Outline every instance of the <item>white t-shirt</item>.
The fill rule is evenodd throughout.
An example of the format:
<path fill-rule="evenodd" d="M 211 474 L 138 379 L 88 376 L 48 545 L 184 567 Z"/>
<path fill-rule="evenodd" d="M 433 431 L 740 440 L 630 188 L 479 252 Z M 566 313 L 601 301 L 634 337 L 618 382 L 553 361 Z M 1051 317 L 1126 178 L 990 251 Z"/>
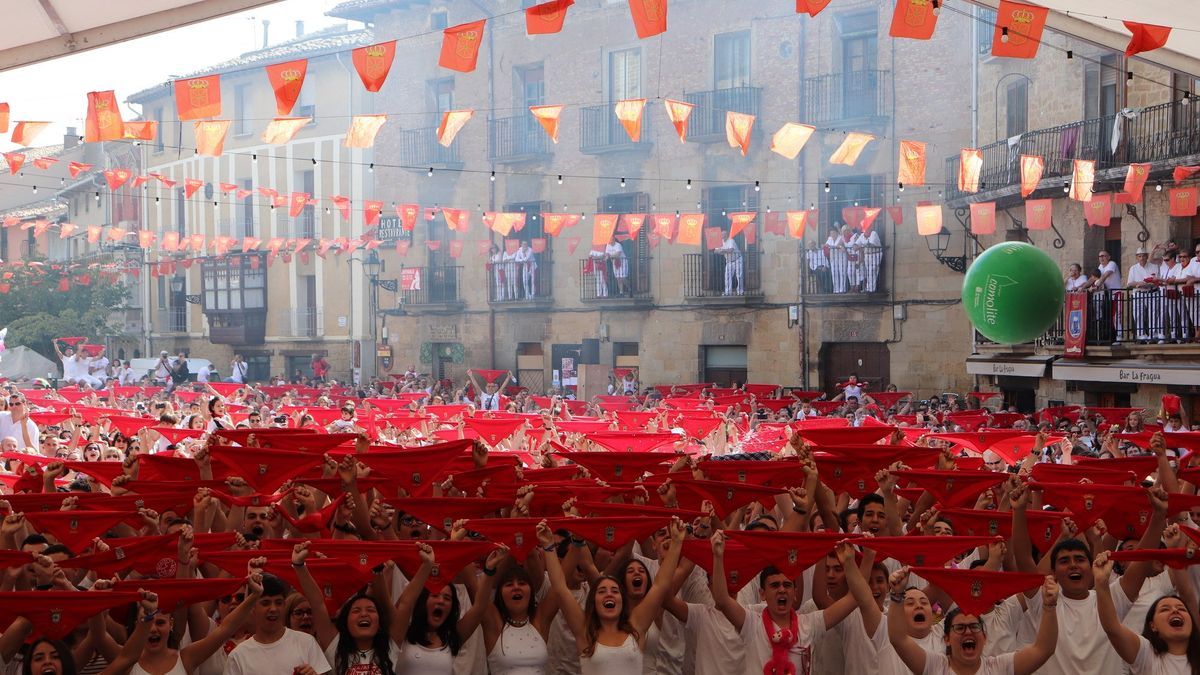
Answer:
<path fill-rule="evenodd" d="M 245 361 L 231 362 L 231 374 L 230 378 L 233 382 L 241 384 L 245 382 L 245 377 L 248 366 Z"/>
<path fill-rule="evenodd" d="M 767 603 L 759 603 L 745 608 L 746 617 L 739 633 L 741 641 L 745 646 L 746 654 L 744 669 L 745 675 L 761 675 L 765 664 L 771 659 L 772 651 L 770 642 L 764 626 L 762 616 Z M 798 633 L 795 645 L 789 650 L 789 659 L 795 668 L 796 675 L 808 675 L 811 671 L 811 648 L 814 641 L 822 636 L 826 630 L 823 611 L 804 613 L 794 613 L 798 618 Z"/>
<path fill-rule="evenodd" d="M 738 633 L 719 609 L 707 605 L 689 603 L 686 630 L 689 644 L 694 643 L 694 675 L 726 675 L 739 672 L 742 668 L 745 657 L 745 650 Z M 746 619 L 749 624 L 749 614 Z"/>
<path fill-rule="evenodd" d="M 1014 653 L 1009 653 L 998 656 L 984 656 L 981 665 L 975 675 L 1014 675 Z M 944 653 L 929 653 L 926 657 L 926 662 L 923 675 L 954 675 L 954 671 L 950 668 L 949 659 Z M 1099 671 L 1077 671 L 1081 672 L 1101 672 Z"/>
<path fill-rule="evenodd" d="M 1080 291 L 1083 287 L 1087 285 L 1088 280 L 1086 276 L 1081 275 L 1073 278 L 1068 277 L 1065 284 L 1067 292 L 1073 292 Z"/>
<path fill-rule="evenodd" d="M 1058 638 L 1054 653 L 1038 672 L 1042 675 L 1075 675 L 1079 673 L 1094 673 L 1105 674 L 1122 672 L 1123 662 L 1112 646 L 1100 624 L 1097 607 L 1095 591 L 1090 591 L 1085 598 L 1076 600 L 1060 595 L 1057 608 Z M 1028 607 L 1025 614 L 1026 627 L 1030 635 L 1035 635 L 1042 616 L 1042 595 L 1040 589 L 1035 596 L 1028 599 Z M 1118 617 L 1123 618 L 1128 611 L 1131 603 L 1118 584 L 1118 580 L 1114 578 L 1111 592 Z"/>
<path fill-rule="evenodd" d="M 882 617 L 873 635 L 868 635 L 864 626 L 861 609 L 856 609 L 830 631 L 840 634 L 843 651 L 844 672 L 850 674 L 874 675 L 879 673 L 879 663 L 878 652 L 886 645 L 890 645 L 886 625 L 886 617 Z"/>
<path fill-rule="evenodd" d="M 0 413 L 0 440 L 10 436 L 16 439 L 18 450 L 28 450 L 35 453 L 40 451 L 40 435 L 37 425 L 27 416 L 20 422 L 12 422 L 12 413 L 5 411 Z M 31 444 L 26 444 L 22 430 L 22 423 L 28 432 Z"/>
<path fill-rule="evenodd" d="M 354 651 L 349 655 L 348 668 L 345 675 L 382 675 L 382 671 L 374 662 L 374 650 L 370 649 L 364 652 Z M 328 663 L 332 667 L 336 667 L 336 657 L 340 636 L 335 636 L 326 649 L 324 653 Z M 400 656 L 400 646 L 389 640 L 389 656 L 394 670 L 399 662 Z"/>
<path fill-rule="evenodd" d="M 1156 654 L 1146 637 L 1139 635 L 1139 649 L 1134 661 L 1129 667 L 1129 671 L 1134 675 L 1191 675 L 1192 671 L 1186 655 L 1173 655 L 1168 653 Z"/>
<path fill-rule="evenodd" d="M 911 672 L 901 659 L 888 639 L 888 616 L 886 613 L 881 620 L 879 629 L 883 636 L 883 645 L 877 653 L 879 675 L 911 675 Z M 934 622 L 929 633 L 923 637 L 910 637 L 921 649 L 931 654 L 944 652 L 945 648 L 943 637 L 943 624 L 939 622 Z"/>
<path fill-rule="evenodd" d="M 278 640 L 269 644 L 262 644 L 252 637 L 239 644 L 229 655 L 224 675 L 292 675 L 295 667 L 308 664 L 318 673 L 327 673 L 331 671 L 331 667 L 316 641 L 311 635 L 290 629 L 285 629 L 283 636 Z"/>
<path fill-rule="evenodd" d="M 1122 285 L 1119 269 L 1115 261 L 1111 260 L 1099 267 L 1099 273 L 1101 277 L 1110 272 L 1109 276 L 1103 280 L 1103 284 L 1106 289 L 1119 289 Z"/>
<path fill-rule="evenodd" d="M 1136 634 L 1142 634 L 1145 619 L 1151 605 L 1160 598 L 1176 593 L 1168 573 L 1165 570 L 1157 575 L 1146 578 L 1140 590 L 1137 600 L 1132 602 L 1121 623 Z M 1115 593 L 1118 589 L 1113 589 Z"/>
<path fill-rule="evenodd" d="M 1148 278 L 1156 276 L 1160 266 L 1147 263 L 1146 265 L 1136 263 L 1129 267 L 1127 274 L 1127 285 L 1132 286 L 1137 286 L 1141 284 Z"/>

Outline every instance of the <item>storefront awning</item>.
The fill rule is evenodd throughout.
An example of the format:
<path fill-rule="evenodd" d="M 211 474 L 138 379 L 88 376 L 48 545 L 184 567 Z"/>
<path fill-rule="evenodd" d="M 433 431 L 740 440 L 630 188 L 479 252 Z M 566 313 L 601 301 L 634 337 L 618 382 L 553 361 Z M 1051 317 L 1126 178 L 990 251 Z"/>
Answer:
<path fill-rule="evenodd" d="M 1028 377 L 1039 378 L 1045 375 L 1047 366 L 1055 356 L 1005 356 L 983 355 L 978 354 L 967 357 L 966 368 L 969 375 L 986 375 L 1016 377 Z"/>
<path fill-rule="evenodd" d="M 1132 360 L 1120 360 L 1104 362 L 1096 362 L 1084 361 L 1076 362 L 1060 359 L 1054 363 L 1052 373 L 1053 379 L 1068 381 L 1097 382 L 1106 382 L 1126 384 L 1177 385 L 1194 385 L 1200 382 L 1200 364 L 1166 364 Z"/>

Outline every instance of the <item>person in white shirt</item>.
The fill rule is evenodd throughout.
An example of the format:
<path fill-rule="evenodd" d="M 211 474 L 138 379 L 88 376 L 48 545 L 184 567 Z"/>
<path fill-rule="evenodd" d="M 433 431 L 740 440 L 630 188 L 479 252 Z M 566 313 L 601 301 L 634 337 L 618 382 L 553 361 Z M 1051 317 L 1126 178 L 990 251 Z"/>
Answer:
<path fill-rule="evenodd" d="M 234 356 L 230 364 L 230 376 L 227 381 L 233 383 L 244 384 L 246 380 L 246 376 L 248 369 L 248 365 L 240 354 Z"/>
<path fill-rule="evenodd" d="M 0 412 L 0 439 L 12 438 L 16 441 L 17 451 L 36 453 L 40 451 L 40 433 L 38 427 L 28 415 L 28 405 L 24 400 L 14 397 L 10 402 L 7 411 Z"/>
<path fill-rule="evenodd" d="M 1190 340 L 1196 323 L 1183 299 L 1184 288 L 1190 286 L 1194 287 L 1194 282 L 1200 275 L 1191 259 L 1191 252 L 1185 249 L 1178 251 L 1178 261 L 1173 264 L 1164 279 L 1167 321 L 1170 326 L 1170 336 L 1173 341 L 1186 342 Z M 1196 277 L 1190 276 L 1194 272 Z"/>
<path fill-rule="evenodd" d="M 254 635 L 239 644 L 229 654 L 224 675 L 321 675 L 332 670 L 323 652 L 312 635 L 287 628 L 284 623 L 285 587 L 280 580 L 270 575 L 263 575 L 262 580 L 262 594 L 252 611 L 251 620 L 254 627 Z"/>
<path fill-rule="evenodd" d="M 889 639 L 898 656 L 912 672 L 927 675 L 954 675 L 964 673 L 977 673 L 981 675 L 1030 675 L 1045 665 L 1054 652 L 1058 638 L 1058 586 L 1053 575 L 1047 575 L 1040 596 L 1042 611 L 1034 643 L 1020 650 L 998 655 L 984 656 L 988 636 L 984 617 L 966 614 L 957 609 L 951 610 L 944 621 L 945 654 L 926 651 L 910 638 L 900 622 L 888 622 Z M 909 572 L 906 566 L 893 573 L 890 580 L 892 607 L 899 607 L 903 600 L 903 591 L 907 584 Z M 1097 668 L 1094 672 L 1107 672 Z"/>
<path fill-rule="evenodd" d="M 1192 662 L 1191 644 L 1197 640 L 1195 621 L 1183 599 L 1177 595 L 1167 595 L 1156 600 L 1150 607 L 1143 632 L 1139 634 L 1122 624 L 1109 588 L 1113 564 L 1106 551 L 1097 557 L 1092 567 L 1097 586 L 1097 606 L 1100 622 L 1110 642 L 1133 675 L 1190 675 L 1200 664 Z M 1183 584 L 1190 586 L 1186 573 L 1178 577 Z M 1194 590 L 1188 589 L 1188 594 L 1194 597 Z"/>
<path fill-rule="evenodd" d="M 492 274 L 493 286 L 492 296 L 495 301 L 501 302 L 505 300 L 505 278 L 503 262 L 503 255 L 499 246 L 494 244 L 489 249 L 488 265 L 491 269 Z"/>
<path fill-rule="evenodd" d="M 105 356 L 104 351 L 100 351 L 92 357 L 88 366 L 89 375 L 99 383 L 96 387 L 103 386 L 104 382 L 108 379 L 108 374 L 110 363 L 109 359 Z"/>
<path fill-rule="evenodd" d="M 617 284 L 618 295 L 623 296 L 629 295 L 628 279 L 629 275 L 629 263 L 623 247 L 613 235 L 604 250 L 605 256 L 608 261 Z"/>
<path fill-rule="evenodd" d="M 171 371 L 171 364 L 169 358 L 169 354 L 166 350 L 160 351 L 160 358 L 156 364 L 153 374 L 153 378 L 155 382 L 161 385 L 165 385 L 170 381 Z"/>
<path fill-rule="evenodd" d="M 608 276 L 606 250 L 603 246 L 591 249 L 588 256 L 589 267 L 595 280 L 595 298 L 604 298 L 608 297 L 608 287 L 607 278 Z"/>
<path fill-rule="evenodd" d="M 516 251 L 510 252 L 506 248 L 501 256 L 501 262 L 504 272 L 505 295 L 508 299 L 513 300 L 519 299 L 520 274 Z"/>
<path fill-rule="evenodd" d="M 729 236 L 715 252 L 724 256 L 724 290 L 723 295 L 728 296 L 735 294 L 735 280 L 736 282 L 736 295 L 743 295 L 745 289 L 743 277 L 744 273 L 743 255 L 733 238 Z"/>
<path fill-rule="evenodd" d="M 815 280 L 816 293 L 827 293 L 831 292 L 831 283 L 829 261 L 825 247 L 814 247 L 806 250 L 805 256 L 811 274 Z"/>
<path fill-rule="evenodd" d="M 862 261 L 862 273 L 863 292 L 872 293 L 876 292 L 879 273 L 882 266 L 883 250 L 879 236 L 872 227 L 856 235 L 856 243 L 861 253 Z"/>
<path fill-rule="evenodd" d="M 531 300 L 537 295 L 536 284 L 536 277 L 537 265 L 536 256 L 527 240 L 522 240 L 520 246 L 515 255 L 515 261 L 520 266 L 522 286 L 526 300 Z"/>
<path fill-rule="evenodd" d="M 1068 269 L 1068 275 L 1065 281 L 1065 288 L 1067 292 L 1080 292 L 1085 290 L 1089 282 L 1087 278 L 1083 275 L 1081 266 L 1077 263 L 1072 263 Z"/>
<path fill-rule="evenodd" d="M 119 386 L 133 386 L 139 379 L 137 374 L 133 369 L 129 361 L 118 362 L 116 370 L 116 375 Z"/>
<path fill-rule="evenodd" d="M 1122 304 L 1121 291 L 1122 285 L 1119 267 L 1107 251 L 1100 251 L 1098 255 L 1099 264 L 1098 269 L 1099 278 L 1093 283 L 1094 300 L 1099 300 L 1100 312 L 1096 318 L 1100 340 L 1113 339 L 1114 344 L 1118 344 L 1124 339 L 1122 323 Z M 1098 303 L 1093 302 L 1093 307 Z"/>
<path fill-rule="evenodd" d="M 204 364 L 197 373 L 197 382 L 203 383 L 207 383 L 212 373 L 211 364 Z"/>
<path fill-rule="evenodd" d="M 1159 266 L 1149 262 L 1149 252 L 1144 248 L 1138 248 L 1135 254 L 1137 262 L 1129 267 L 1125 284 L 1131 289 L 1132 307 L 1136 332 L 1136 338 L 1139 342 L 1148 343 L 1151 339 L 1151 330 L 1155 333 L 1154 337 L 1160 345 L 1165 341 L 1162 329 L 1162 294 L 1156 282 L 1158 278 Z"/>
<path fill-rule="evenodd" d="M 834 224 L 825 245 L 828 250 L 832 283 L 832 292 L 837 293 L 845 293 L 847 289 L 849 262 L 845 239 L 841 235 L 838 227 Z"/>

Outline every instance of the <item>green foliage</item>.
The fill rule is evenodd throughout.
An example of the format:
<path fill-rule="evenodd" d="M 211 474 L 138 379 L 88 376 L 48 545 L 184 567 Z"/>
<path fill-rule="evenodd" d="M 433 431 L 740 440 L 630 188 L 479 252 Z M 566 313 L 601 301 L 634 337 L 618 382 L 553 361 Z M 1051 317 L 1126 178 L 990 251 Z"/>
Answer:
<path fill-rule="evenodd" d="M 117 330 L 110 321 L 111 312 L 125 305 L 130 292 L 124 285 L 108 281 L 101 275 L 93 274 L 90 286 L 74 284 L 68 292 L 58 291 L 58 277 L 49 273 L 38 285 L 31 284 L 29 278 L 14 280 L 8 293 L 0 295 L 0 324 L 8 327 L 6 342 L 9 346 L 25 346 L 52 360 L 56 359 L 52 342 L 53 338 L 69 336 L 86 336 L 91 341 L 101 341 L 104 336 L 116 334 Z"/>

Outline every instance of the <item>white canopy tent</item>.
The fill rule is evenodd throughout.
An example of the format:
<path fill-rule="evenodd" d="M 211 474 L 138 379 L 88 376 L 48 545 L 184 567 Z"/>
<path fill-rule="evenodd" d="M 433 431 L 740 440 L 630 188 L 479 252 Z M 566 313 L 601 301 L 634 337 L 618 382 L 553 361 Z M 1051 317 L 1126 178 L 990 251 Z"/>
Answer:
<path fill-rule="evenodd" d="M 7 29 L 0 34 L 0 71 L 6 70 L 120 42 L 277 2 L 278 0 L 55 0 L 4 0 L 3 9 Z"/>

